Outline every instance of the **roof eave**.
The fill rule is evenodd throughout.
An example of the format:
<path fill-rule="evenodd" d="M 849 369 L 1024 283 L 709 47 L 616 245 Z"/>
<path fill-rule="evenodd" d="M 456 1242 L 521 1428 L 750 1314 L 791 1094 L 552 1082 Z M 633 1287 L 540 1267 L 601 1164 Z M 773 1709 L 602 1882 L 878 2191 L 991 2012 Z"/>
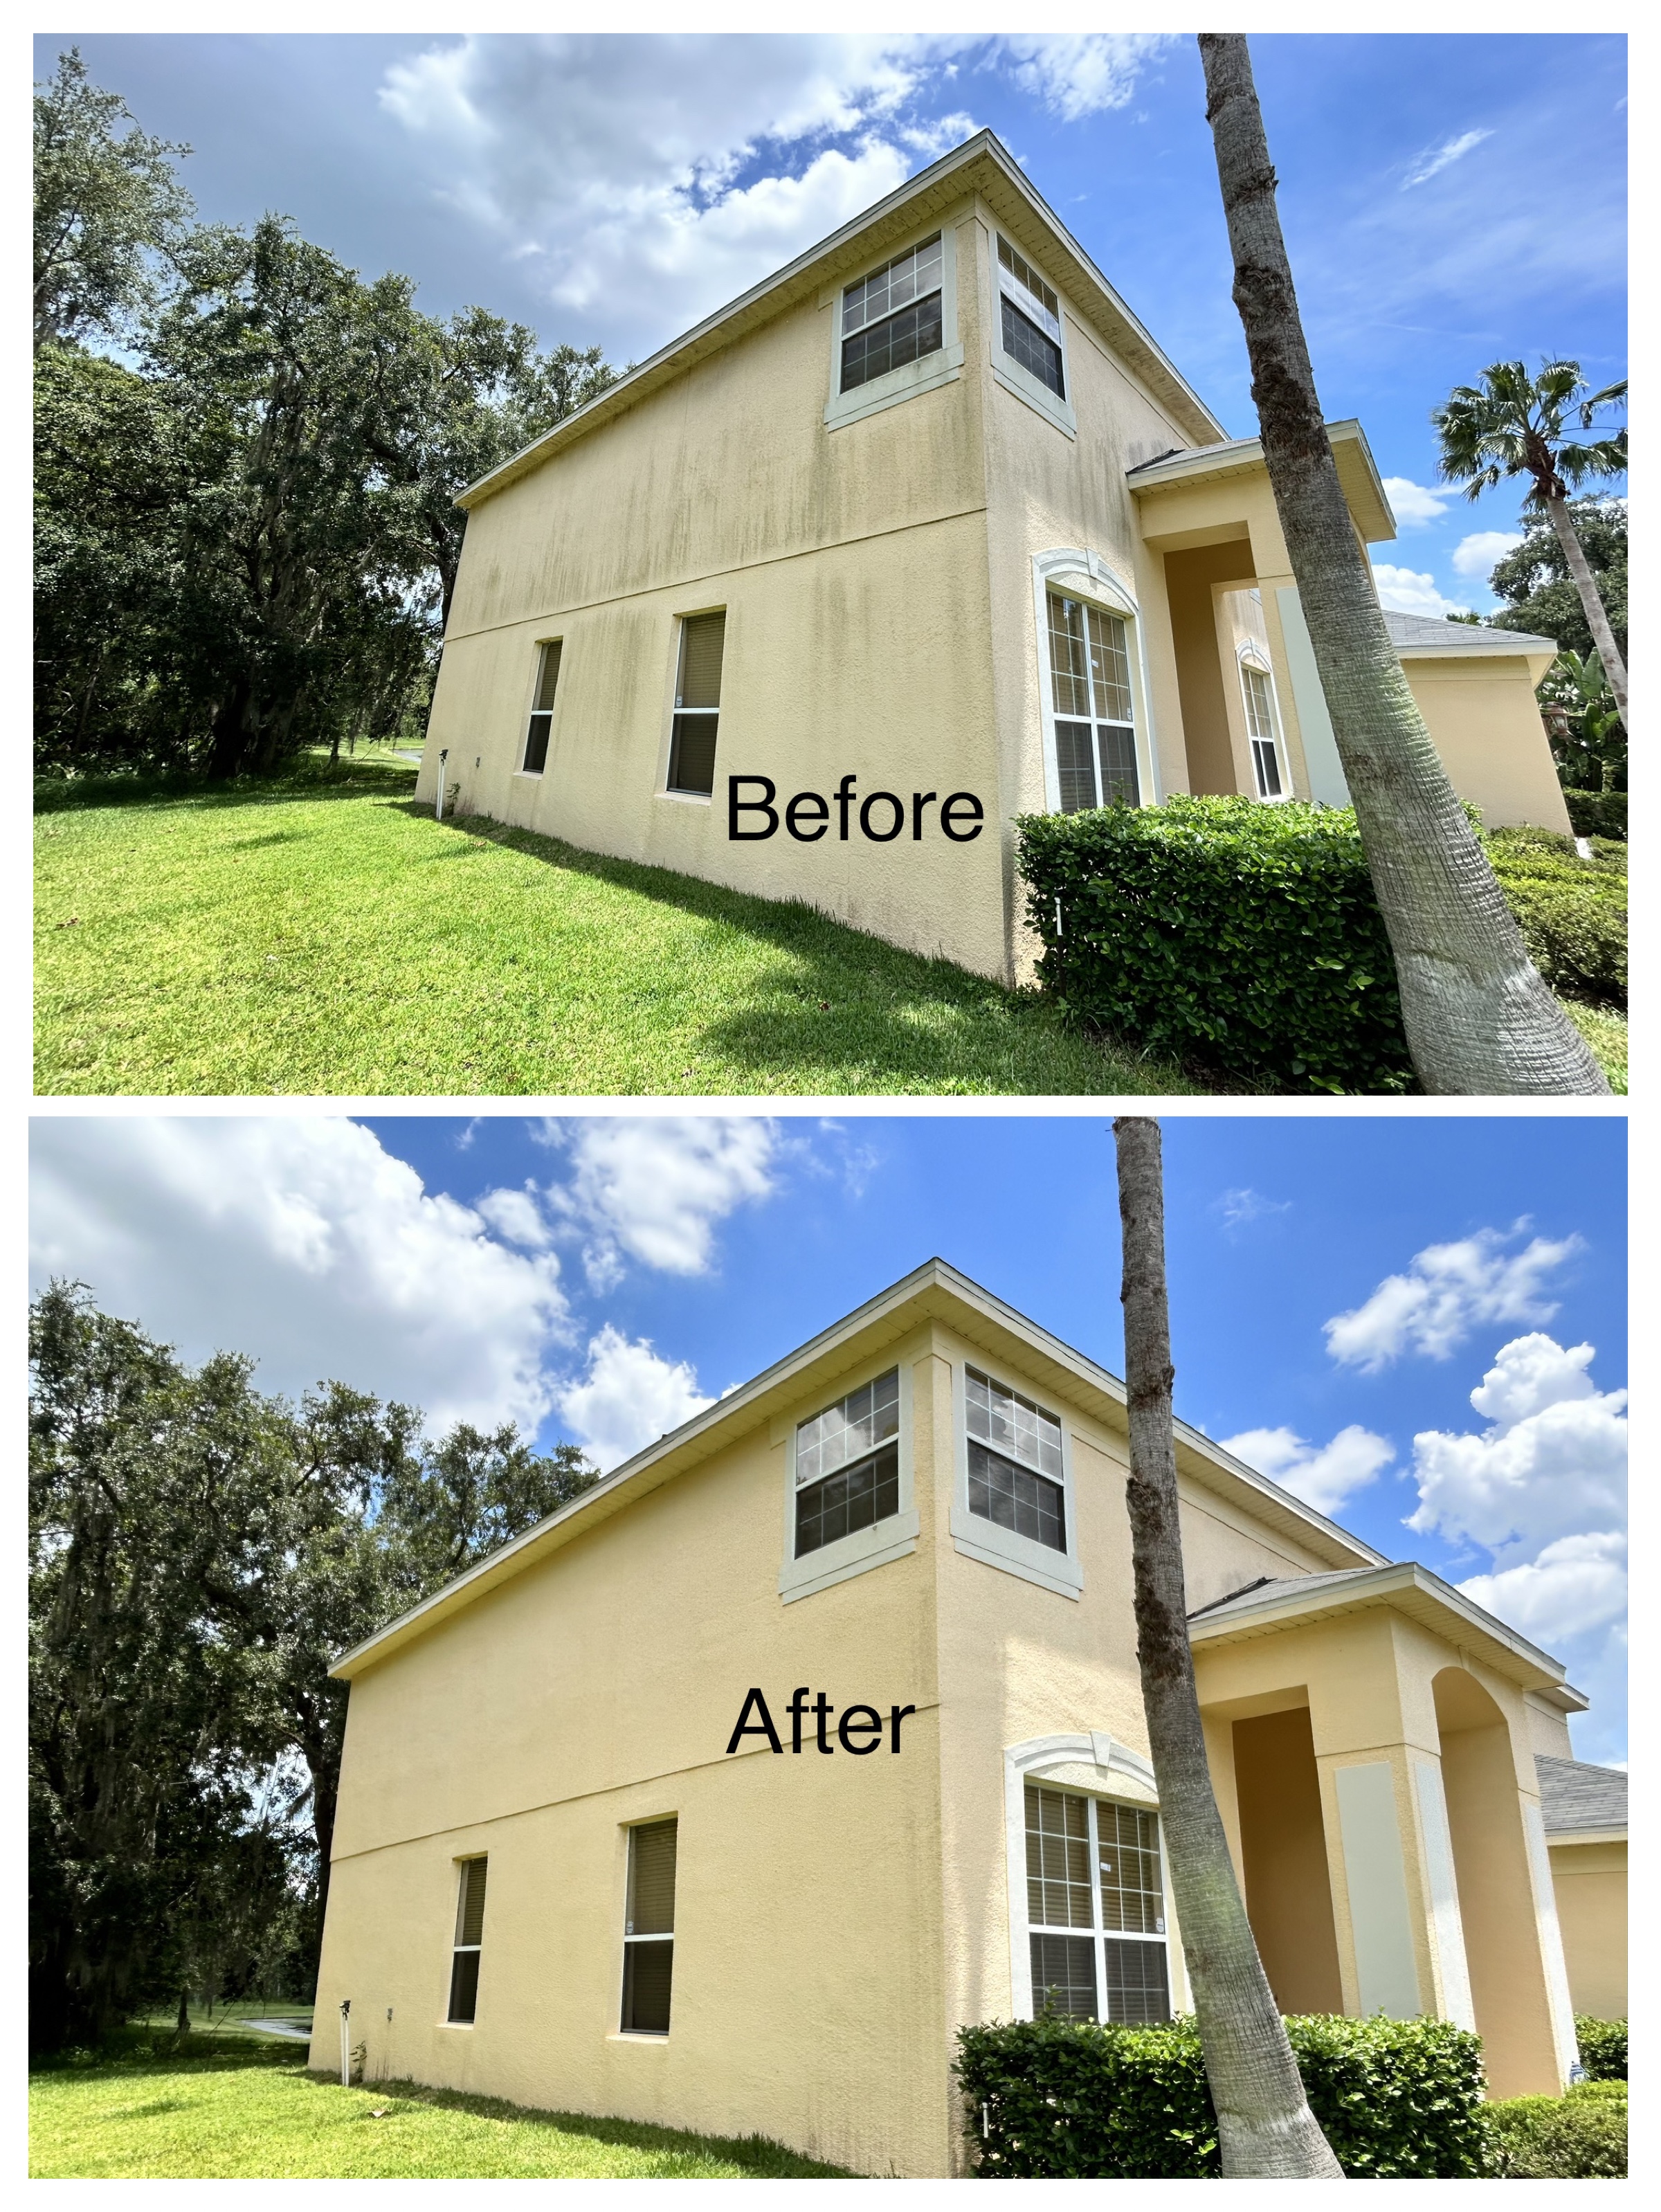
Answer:
<path fill-rule="evenodd" d="M 1396 520 L 1365 434 L 1358 418 L 1342 418 L 1325 424 L 1351 514 L 1367 544 L 1393 540 L 1396 534 Z M 1250 472 L 1267 466 L 1260 436 L 1226 442 L 1224 446 L 1173 455 L 1126 471 L 1126 481 L 1134 495 L 1156 492 L 1169 485 Z"/>

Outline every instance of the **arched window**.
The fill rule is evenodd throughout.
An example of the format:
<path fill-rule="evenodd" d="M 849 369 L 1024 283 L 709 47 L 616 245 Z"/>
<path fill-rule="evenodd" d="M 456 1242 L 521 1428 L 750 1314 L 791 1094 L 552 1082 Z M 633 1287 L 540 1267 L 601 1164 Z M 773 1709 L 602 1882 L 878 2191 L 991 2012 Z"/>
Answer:
<path fill-rule="evenodd" d="M 1068 550 L 1041 555 L 1034 561 L 1045 753 L 1046 805 L 1065 814 L 1100 806 L 1157 803 L 1135 602 L 1098 556 Z"/>
<path fill-rule="evenodd" d="M 1280 801 L 1292 796 L 1285 764 L 1271 672 L 1259 649 L 1250 644 L 1240 650 L 1239 666 L 1256 796 L 1265 801 Z"/>

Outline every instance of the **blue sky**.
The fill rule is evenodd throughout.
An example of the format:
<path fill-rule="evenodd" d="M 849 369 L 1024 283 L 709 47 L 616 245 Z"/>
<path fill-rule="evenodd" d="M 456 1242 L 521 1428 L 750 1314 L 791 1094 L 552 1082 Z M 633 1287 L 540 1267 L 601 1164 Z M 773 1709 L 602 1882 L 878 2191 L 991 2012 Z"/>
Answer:
<path fill-rule="evenodd" d="M 105 1303 L 199 1358 L 219 1345 L 258 1355 L 265 1386 L 295 1392 L 326 1375 L 426 1406 L 437 1420 L 514 1419 L 612 1464 L 936 1254 L 1116 1372 L 1122 1364 L 1112 1144 L 1106 1122 L 1087 1117 L 577 1118 L 563 1121 L 252 1115 L 52 1118 L 35 1123 L 33 1275 L 80 1275 Z M 1624 1758 L 1623 1487 L 1625 1121 L 1610 1119 L 1168 1115 L 1164 1121 L 1177 1411 L 1393 1556 L 1421 1559 L 1561 1656 L 1597 1705 L 1578 1736 L 1583 1756 Z"/>
<path fill-rule="evenodd" d="M 144 128 L 196 148 L 182 171 L 205 216 L 245 224 L 275 209 L 365 272 L 407 271 L 433 313 L 477 303 L 533 324 L 545 341 L 600 342 L 614 359 L 642 356 L 845 220 L 974 128 L 990 125 L 1234 434 L 1255 429 L 1194 42 L 1164 33 L 1035 36 L 286 35 L 98 33 L 79 40 L 94 78 L 121 92 Z M 1385 599 L 1420 611 L 1492 605 L 1485 575 L 1517 528 L 1517 499 L 1501 489 L 1473 506 L 1435 494 L 1430 407 L 1494 359 L 1566 352 L 1600 383 L 1625 374 L 1626 40 L 1616 34 L 1451 33 L 1256 36 L 1253 53 L 1317 378 L 1329 417 L 1360 416 L 1396 503 L 1401 537 L 1378 552 Z M 47 74 L 69 34 L 36 40 L 36 74 Z"/>

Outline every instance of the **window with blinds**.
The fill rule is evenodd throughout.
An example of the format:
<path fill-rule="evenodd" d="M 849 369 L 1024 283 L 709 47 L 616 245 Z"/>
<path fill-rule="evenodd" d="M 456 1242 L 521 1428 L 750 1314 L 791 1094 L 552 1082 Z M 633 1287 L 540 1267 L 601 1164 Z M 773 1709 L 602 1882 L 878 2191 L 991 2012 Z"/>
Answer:
<path fill-rule="evenodd" d="M 1062 1553 L 1067 1550 L 1062 1433 L 1058 1417 L 971 1367 L 965 1371 L 969 1512 Z"/>
<path fill-rule="evenodd" d="M 705 796 L 712 794 L 723 661 L 725 611 L 682 620 L 668 781 L 670 790 Z"/>
<path fill-rule="evenodd" d="M 555 641 L 540 646 L 538 679 L 521 766 L 521 773 L 541 775 L 545 769 L 549 744 L 552 714 L 562 657 L 562 641 Z"/>
<path fill-rule="evenodd" d="M 1065 397 L 1062 331 L 1057 295 L 1005 239 L 999 237 L 998 253 L 1001 341 L 1005 354 L 1061 398 Z"/>
<path fill-rule="evenodd" d="M 795 1455 L 795 1553 L 798 1558 L 898 1513 L 898 1369 L 891 1369 L 797 1427 Z"/>
<path fill-rule="evenodd" d="M 845 392 L 943 348 L 943 243 L 938 232 L 843 291 L 842 307 L 841 390 Z"/>
<path fill-rule="evenodd" d="M 1268 672 L 1249 663 L 1242 663 L 1241 671 L 1250 744 L 1256 794 L 1262 799 L 1275 799 L 1284 796 L 1281 777 L 1272 690 Z"/>
<path fill-rule="evenodd" d="M 476 2014 L 488 1864 L 488 1857 L 482 1856 L 460 1862 L 456 1923 L 447 2020 L 453 2024 L 472 2024 Z"/>
<path fill-rule="evenodd" d="M 666 2036 L 670 2024 L 677 1858 L 678 1820 L 672 1818 L 630 1829 L 621 2029 L 625 2033 Z"/>
<path fill-rule="evenodd" d="M 1102 805 L 1140 804 L 1135 750 L 1128 626 L 1123 618 L 1052 591 L 1048 596 L 1048 633 L 1060 805 L 1064 814 Z"/>
<path fill-rule="evenodd" d="M 1158 1818 L 1152 1811 L 1028 1783 L 1025 1791 L 1027 1905 L 1034 2011 L 1128 2024 L 1171 2017 Z"/>

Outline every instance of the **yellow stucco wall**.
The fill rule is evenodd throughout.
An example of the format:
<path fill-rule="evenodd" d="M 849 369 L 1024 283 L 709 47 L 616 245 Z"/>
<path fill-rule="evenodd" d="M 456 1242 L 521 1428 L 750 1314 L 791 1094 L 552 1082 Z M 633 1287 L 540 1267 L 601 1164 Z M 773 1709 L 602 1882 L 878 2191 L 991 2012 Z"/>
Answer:
<path fill-rule="evenodd" d="M 1530 665 L 1523 656 L 1475 656 L 1457 662 L 1415 657 L 1409 652 L 1402 661 L 1409 684 L 1457 793 L 1478 805 L 1488 828 L 1526 823 L 1568 836 L 1572 828 L 1534 692 Z"/>
<path fill-rule="evenodd" d="M 1599 2019 L 1625 2018 L 1628 2009 L 1628 1846 L 1625 1841 L 1568 1844 L 1554 1839 L 1549 1855 L 1574 2011 Z"/>

